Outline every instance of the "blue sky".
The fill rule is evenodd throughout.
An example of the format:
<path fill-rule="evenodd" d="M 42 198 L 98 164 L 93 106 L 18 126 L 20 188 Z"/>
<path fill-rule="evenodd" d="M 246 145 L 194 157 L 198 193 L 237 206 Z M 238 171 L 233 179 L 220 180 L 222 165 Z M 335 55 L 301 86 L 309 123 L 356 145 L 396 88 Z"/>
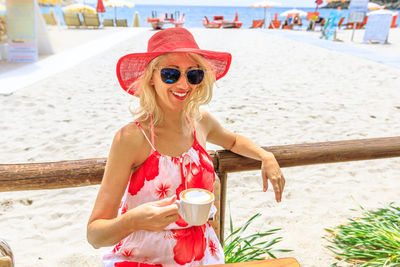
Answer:
<path fill-rule="evenodd" d="M 161 5 L 191 5 L 214 6 L 249 6 L 254 3 L 263 0 L 167 0 L 169 1 L 161 0 L 130 0 L 136 4 Z M 271 0 L 277 2 L 281 2 L 283 7 L 315 7 L 315 0 Z"/>

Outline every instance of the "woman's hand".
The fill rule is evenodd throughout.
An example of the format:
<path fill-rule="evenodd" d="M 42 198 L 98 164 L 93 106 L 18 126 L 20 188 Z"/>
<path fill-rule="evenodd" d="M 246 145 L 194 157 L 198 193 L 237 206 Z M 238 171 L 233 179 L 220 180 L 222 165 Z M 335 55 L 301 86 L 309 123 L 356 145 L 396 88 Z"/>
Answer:
<path fill-rule="evenodd" d="M 130 221 L 134 227 L 134 231 L 143 230 L 158 232 L 162 231 L 170 224 L 178 220 L 179 219 L 178 212 L 178 206 L 179 205 L 175 204 L 176 196 L 171 197 L 163 199 L 158 201 L 150 202 L 143 204 L 127 212 L 131 216 Z"/>
<path fill-rule="evenodd" d="M 274 192 L 276 201 L 280 203 L 285 184 L 285 180 L 282 173 L 278 163 L 272 153 L 268 152 L 265 157 L 262 158 L 262 164 L 261 166 L 263 182 L 263 191 L 266 192 L 268 188 L 268 180 L 269 180 L 273 187 Z"/>

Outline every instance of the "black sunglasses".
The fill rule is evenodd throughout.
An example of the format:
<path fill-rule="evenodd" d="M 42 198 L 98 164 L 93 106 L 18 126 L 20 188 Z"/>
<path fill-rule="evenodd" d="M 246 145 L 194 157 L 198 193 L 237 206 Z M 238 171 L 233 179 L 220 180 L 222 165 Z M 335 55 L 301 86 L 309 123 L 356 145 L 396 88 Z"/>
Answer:
<path fill-rule="evenodd" d="M 165 83 L 167 84 L 171 84 L 176 83 L 179 79 L 181 75 L 181 71 L 177 69 L 171 68 L 162 68 L 160 71 L 161 80 Z M 200 69 L 194 69 L 186 71 L 186 76 L 189 83 L 193 85 L 196 85 L 201 83 L 204 77 L 204 71 Z"/>

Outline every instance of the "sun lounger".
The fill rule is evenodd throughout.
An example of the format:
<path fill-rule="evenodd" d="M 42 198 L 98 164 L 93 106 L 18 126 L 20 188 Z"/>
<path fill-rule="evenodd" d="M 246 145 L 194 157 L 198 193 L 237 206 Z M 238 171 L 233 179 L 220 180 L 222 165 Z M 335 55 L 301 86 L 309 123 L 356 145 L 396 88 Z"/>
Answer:
<path fill-rule="evenodd" d="M 257 20 L 253 20 L 252 22 L 252 26 L 249 28 L 262 28 L 264 24 L 264 20 L 263 19 L 259 19 Z"/>
<path fill-rule="evenodd" d="M 78 14 L 76 13 L 63 13 L 63 15 L 65 23 L 69 28 L 72 27 L 78 28 L 78 27 L 82 26 L 82 22 L 81 22 Z"/>
<path fill-rule="evenodd" d="M 42 14 L 43 17 L 47 25 L 57 25 L 57 22 L 54 16 L 54 13 L 49 13 L 51 14 Z"/>
<path fill-rule="evenodd" d="M 86 27 L 100 28 L 100 23 L 99 19 L 98 14 L 83 13 L 84 23 Z"/>
<path fill-rule="evenodd" d="M 127 27 L 127 19 L 116 19 L 116 26 L 119 27 Z"/>
<path fill-rule="evenodd" d="M 114 20 L 112 19 L 103 19 L 103 26 L 106 27 L 111 27 L 109 26 L 113 27 L 114 25 Z"/>
<path fill-rule="evenodd" d="M 13 253 L 10 247 L 6 241 L 1 239 L 0 240 L 0 266 L 3 267 L 13 267 L 14 265 L 14 260 Z"/>

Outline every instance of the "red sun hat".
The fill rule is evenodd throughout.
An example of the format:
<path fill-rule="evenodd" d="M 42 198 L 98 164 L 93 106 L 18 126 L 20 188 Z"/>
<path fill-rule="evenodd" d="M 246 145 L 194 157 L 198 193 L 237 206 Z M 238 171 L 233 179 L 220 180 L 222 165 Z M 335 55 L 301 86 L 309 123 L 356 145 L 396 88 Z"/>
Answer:
<path fill-rule="evenodd" d="M 147 53 L 136 53 L 128 54 L 120 58 L 117 64 L 116 70 L 118 79 L 121 86 L 124 90 L 133 95 L 138 96 L 136 92 L 138 88 L 132 88 L 128 90 L 131 85 L 143 74 L 150 61 L 159 56 L 166 53 L 195 53 L 203 56 L 210 64 L 215 74 L 217 80 L 223 77 L 228 72 L 231 62 L 232 57 L 230 53 L 205 50 L 199 48 L 192 34 L 187 30 L 183 28 L 167 28 L 169 29 L 162 30 L 153 35 L 148 42 Z"/>

